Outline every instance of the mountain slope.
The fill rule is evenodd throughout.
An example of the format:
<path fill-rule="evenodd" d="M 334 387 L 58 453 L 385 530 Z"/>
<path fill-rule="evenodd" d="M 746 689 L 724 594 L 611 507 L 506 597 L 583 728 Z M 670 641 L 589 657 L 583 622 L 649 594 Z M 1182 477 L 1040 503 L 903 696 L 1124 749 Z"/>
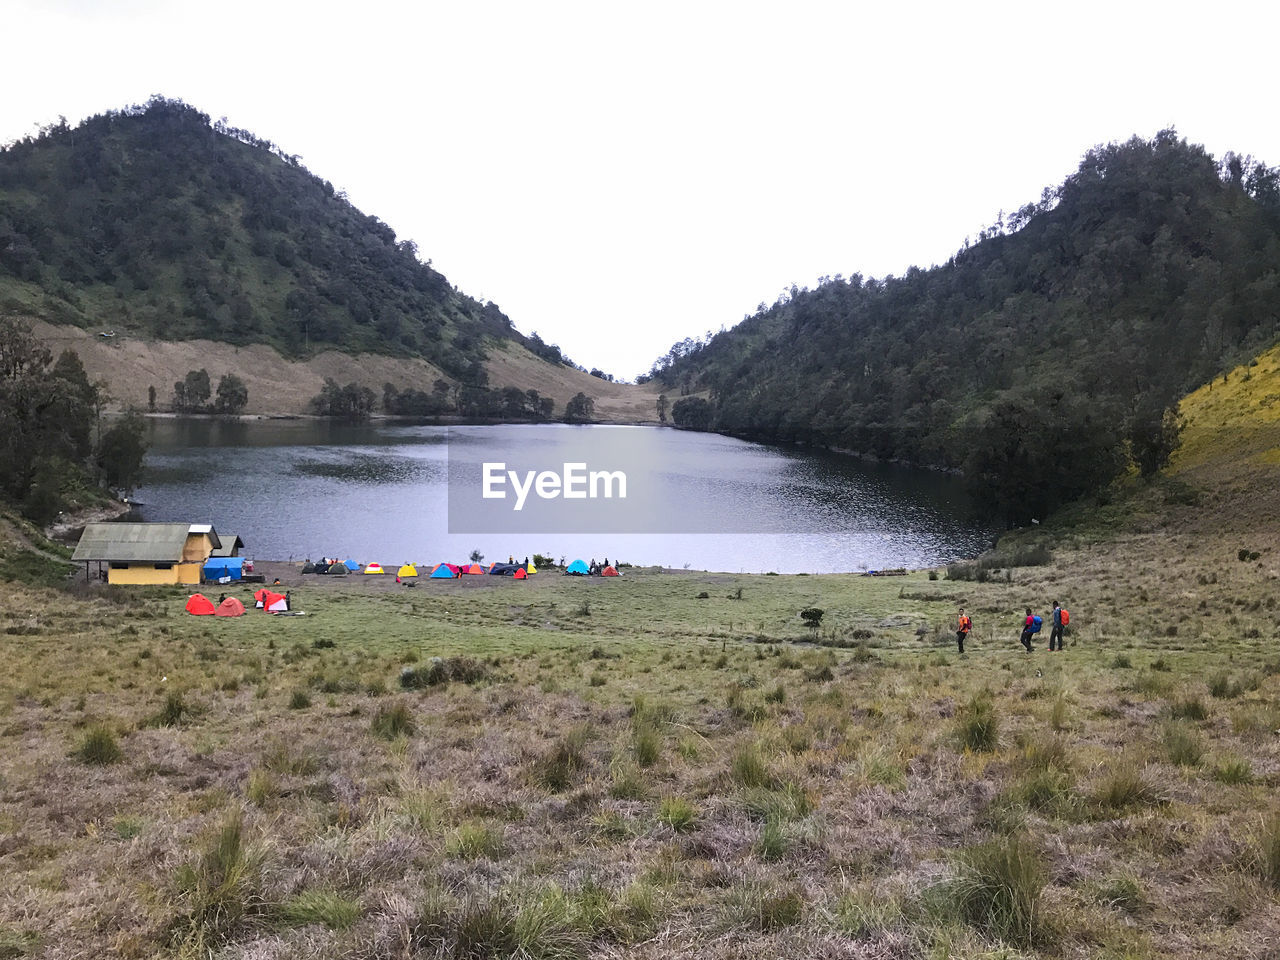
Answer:
<path fill-rule="evenodd" d="M 818 443 L 933 466 L 964 469 L 995 509 L 1014 521 L 1036 516 L 1113 478 L 1145 444 L 1158 443 L 1163 412 L 1187 390 L 1280 338 L 1280 175 L 1264 166 L 1228 154 L 1222 164 L 1168 130 L 1153 138 L 1095 148 L 1063 184 L 994 227 L 942 266 L 882 280 L 839 277 L 791 295 L 704 344 L 685 345 L 654 366 L 656 380 L 687 392 L 707 390 L 714 401 L 712 429 L 762 439 Z"/>
<path fill-rule="evenodd" d="M 91 118 L 73 130 L 64 124 L 0 150 L 0 310 L 62 324 L 112 328 L 135 335 L 170 340 L 200 338 L 242 345 L 264 343 L 293 358 L 328 348 L 421 357 L 455 379 L 474 381 L 484 359 L 486 338 L 524 340 L 497 307 L 462 295 L 379 219 L 362 214 L 329 184 L 300 167 L 296 159 L 245 131 L 229 128 L 183 103 L 155 98 L 146 105 Z"/>

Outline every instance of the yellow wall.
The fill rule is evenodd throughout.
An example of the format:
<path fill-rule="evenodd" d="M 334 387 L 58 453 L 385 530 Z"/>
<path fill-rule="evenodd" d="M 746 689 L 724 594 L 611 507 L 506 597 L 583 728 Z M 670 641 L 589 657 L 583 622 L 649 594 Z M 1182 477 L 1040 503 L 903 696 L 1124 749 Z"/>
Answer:
<path fill-rule="evenodd" d="M 213 549 L 213 543 L 211 537 L 206 534 L 192 534 L 187 537 L 184 547 L 182 557 L 183 561 L 203 564 L 211 556 Z M 198 578 L 193 582 L 199 582 Z"/>
<path fill-rule="evenodd" d="M 201 582 L 201 563 L 188 563 L 176 564 L 169 569 L 159 569 L 154 566 L 141 563 L 132 563 L 125 569 L 111 567 L 108 571 L 108 583 L 124 585 L 185 584 L 193 585 Z"/>

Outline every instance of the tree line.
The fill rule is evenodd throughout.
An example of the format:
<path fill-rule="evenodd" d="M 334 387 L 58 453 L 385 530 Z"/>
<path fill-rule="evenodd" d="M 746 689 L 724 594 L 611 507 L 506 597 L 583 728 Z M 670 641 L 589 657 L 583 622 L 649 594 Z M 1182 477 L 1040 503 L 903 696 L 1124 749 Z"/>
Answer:
<path fill-rule="evenodd" d="M 100 498 L 103 487 L 130 492 L 140 479 L 146 447 L 144 424 L 140 415 L 132 411 L 120 418 L 105 418 L 103 410 L 108 398 L 101 384 L 90 382 L 78 354 L 66 349 L 57 358 L 33 336 L 30 327 L 12 317 L 0 317 L 0 448 L 0 498 L 17 505 L 31 520 L 45 525 L 66 508 Z"/>
<path fill-rule="evenodd" d="M 652 376 L 684 395 L 671 410 L 676 424 L 765 440 L 820 444 L 878 458 L 964 471 L 980 503 L 1010 523 L 1023 522 L 1100 487 L 1126 470 L 1153 473 L 1176 443 L 1178 397 L 1280 339 L 1280 172 L 1248 157 L 1228 153 L 1220 162 L 1168 129 L 1153 137 L 1096 147 L 1060 186 L 998 221 L 942 265 L 926 270 L 913 267 L 900 277 L 827 277 L 813 290 L 795 287 L 729 331 L 679 343 L 653 367 Z"/>
<path fill-rule="evenodd" d="M 309 408 L 317 416 L 360 421 L 367 419 L 380 407 L 388 415 L 426 418 L 445 415 L 482 419 L 541 422 L 553 420 L 555 408 L 554 398 L 541 396 L 538 391 L 511 386 L 493 389 L 483 386 L 451 383 L 437 378 L 429 392 L 413 388 L 401 389 L 390 383 L 385 384 L 380 398 L 372 389 L 354 382 L 342 385 L 332 378 L 325 378 L 321 391 L 310 401 Z M 585 423 L 594 419 L 594 399 L 579 391 L 566 405 L 563 419 L 567 422 Z"/>

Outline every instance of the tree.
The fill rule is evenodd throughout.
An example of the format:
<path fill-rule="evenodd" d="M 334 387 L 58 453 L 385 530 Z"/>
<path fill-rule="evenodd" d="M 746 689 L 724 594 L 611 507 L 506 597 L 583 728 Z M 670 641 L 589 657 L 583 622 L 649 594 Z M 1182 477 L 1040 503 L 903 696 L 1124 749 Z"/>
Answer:
<path fill-rule="evenodd" d="M 156 406 L 157 392 L 155 386 L 151 385 L 148 389 L 148 409 L 154 413 Z"/>
<path fill-rule="evenodd" d="M 215 407 L 220 414 L 236 414 L 243 410 L 247 404 L 248 398 L 248 388 L 240 378 L 233 374 L 225 374 L 220 379 L 217 390 Z"/>
<path fill-rule="evenodd" d="M 664 392 L 657 397 L 656 406 L 657 412 L 660 422 L 665 424 L 667 422 L 668 398 Z"/>
<path fill-rule="evenodd" d="M 697 397 L 684 397 L 676 402 L 672 409 L 672 419 L 675 425 L 688 429 L 699 430 L 709 430 L 711 426 L 714 412 L 711 404 L 705 398 Z"/>
<path fill-rule="evenodd" d="M 1149 478 L 1166 465 L 1172 455 L 1181 444 L 1181 422 L 1175 409 L 1170 407 L 1161 410 L 1157 407 L 1148 406 L 1135 414 L 1129 428 L 1128 439 L 1130 454 L 1142 477 Z"/>
<path fill-rule="evenodd" d="M 191 408 L 195 410 L 203 408 L 209 401 L 212 391 L 210 377 L 206 369 L 189 371 L 185 377 L 186 399 Z"/>
<path fill-rule="evenodd" d="M 580 422 L 587 422 L 593 419 L 594 413 L 594 400 L 580 391 L 566 404 L 564 420 L 571 423 Z"/>
<path fill-rule="evenodd" d="M 141 476 L 143 463 L 147 447 L 144 418 L 134 410 L 130 409 L 125 416 L 116 421 L 102 436 L 96 456 L 96 462 L 107 484 L 122 491 L 127 495 L 131 494 Z"/>

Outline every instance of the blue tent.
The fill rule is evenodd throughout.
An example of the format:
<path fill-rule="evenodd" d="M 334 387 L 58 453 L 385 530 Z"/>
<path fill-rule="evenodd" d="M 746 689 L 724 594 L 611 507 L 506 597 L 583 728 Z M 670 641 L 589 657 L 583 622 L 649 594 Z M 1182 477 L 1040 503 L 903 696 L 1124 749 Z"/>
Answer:
<path fill-rule="evenodd" d="M 437 579 L 456 578 L 460 575 L 458 568 L 447 563 L 442 562 L 435 567 L 430 576 L 431 579 Z"/>
<path fill-rule="evenodd" d="M 589 569 L 587 565 L 583 560 L 579 558 L 570 563 L 566 570 L 566 574 L 579 575 L 589 575 Z"/>
<path fill-rule="evenodd" d="M 513 576 L 516 570 L 521 568 L 521 565 L 513 564 L 499 564 L 495 563 L 488 571 L 489 575 L 504 576 Z"/>
<path fill-rule="evenodd" d="M 360 564 L 352 559 L 348 559 L 342 562 L 350 572 L 357 572 L 361 569 Z"/>
<path fill-rule="evenodd" d="M 242 579 L 244 558 L 236 557 L 225 557 L 221 558 L 211 558 L 202 567 L 202 578 L 206 581 L 216 581 L 224 577 L 237 581 Z"/>

